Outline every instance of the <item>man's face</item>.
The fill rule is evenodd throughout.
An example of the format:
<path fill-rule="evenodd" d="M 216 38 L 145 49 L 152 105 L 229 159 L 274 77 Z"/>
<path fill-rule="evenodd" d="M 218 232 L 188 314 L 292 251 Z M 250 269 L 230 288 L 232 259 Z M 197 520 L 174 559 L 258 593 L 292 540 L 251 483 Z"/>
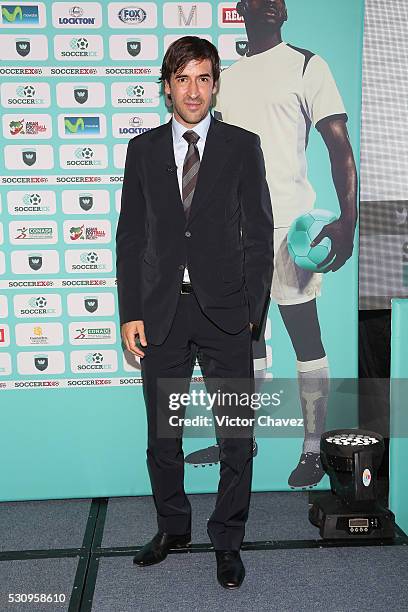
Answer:
<path fill-rule="evenodd" d="M 202 120 L 208 113 L 212 100 L 212 96 L 216 89 L 212 74 L 212 65 L 209 59 L 203 60 L 192 60 L 176 73 L 171 75 L 170 82 L 165 81 L 165 93 L 170 95 L 172 102 L 174 115 L 177 121 L 186 127 L 192 128 Z"/>
<path fill-rule="evenodd" d="M 287 11 L 285 3 L 285 0 L 244 0 L 238 3 L 237 9 L 244 18 L 246 24 L 254 27 L 255 28 L 261 26 L 268 26 L 272 29 L 276 30 L 281 28 L 283 24 L 287 19 Z"/>

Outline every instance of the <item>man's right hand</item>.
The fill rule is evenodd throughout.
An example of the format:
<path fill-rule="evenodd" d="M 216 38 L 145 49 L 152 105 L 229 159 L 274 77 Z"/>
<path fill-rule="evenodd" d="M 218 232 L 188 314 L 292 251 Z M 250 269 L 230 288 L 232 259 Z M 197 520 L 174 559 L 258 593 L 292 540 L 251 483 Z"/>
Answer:
<path fill-rule="evenodd" d="M 145 355 L 143 351 L 137 347 L 136 342 L 136 337 L 139 337 L 139 340 L 142 347 L 146 347 L 147 345 L 144 328 L 144 322 L 141 320 L 137 320 L 124 323 L 121 328 L 121 334 L 123 342 L 127 350 L 139 357 L 144 357 Z"/>

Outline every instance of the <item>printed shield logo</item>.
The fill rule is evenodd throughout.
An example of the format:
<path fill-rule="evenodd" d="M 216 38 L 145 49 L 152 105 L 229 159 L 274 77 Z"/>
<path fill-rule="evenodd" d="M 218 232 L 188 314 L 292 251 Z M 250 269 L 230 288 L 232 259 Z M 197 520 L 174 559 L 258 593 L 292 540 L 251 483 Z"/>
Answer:
<path fill-rule="evenodd" d="M 26 150 L 22 152 L 22 157 L 23 161 L 27 166 L 31 166 L 35 164 L 37 158 L 36 155 L 36 151 L 32 150 Z"/>
<path fill-rule="evenodd" d="M 90 313 L 94 313 L 98 308 L 98 299 L 96 298 L 90 298 L 84 300 L 85 309 Z"/>
<path fill-rule="evenodd" d="M 73 94 L 74 92 L 74 98 L 76 102 L 80 104 L 84 104 L 88 99 L 88 90 L 84 88 L 75 88 Z"/>
<path fill-rule="evenodd" d="M 43 371 L 47 369 L 48 365 L 48 357 L 43 356 L 39 356 L 34 358 L 34 364 L 36 368 L 40 371 Z"/>
<path fill-rule="evenodd" d="M 241 56 L 245 56 L 248 51 L 248 41 L 244 41 L 240 40 L 238 42 L 237 40 L 235 44 L 236 48 L 236 52 Z"/>
<path fill-rule="evenodd" d="M 132 41 L 127 41 L 127 50 L 129 54 L 133 57 L 135 57 L 140 54 L 141 48 L 141 42 L 136 40 L 130 40 Z"/>
<path fill-rule="evenodd" d="M 89 196 L 85 195 L 83 196 L 79 196 L 79 204 L 81 208 L 85 211 L 89 211 L 93 206 L 93 196 Z"/>
<path fill-rule="evenodd" d="M 31 269 L 35 271 L 39 270 L 42 266 L 43 261 L 42 260 L 42 256 L 37 255 L 33 255 L 28 257 L 28 262 Z"/>
<path fill-rule="evenodd" d="M 23 57 L 27 56 L 30 53 L 31 49 L 31 45 L 29 40 L 20 40 L 16 41 L 16 50 L 19 55 Z"/>

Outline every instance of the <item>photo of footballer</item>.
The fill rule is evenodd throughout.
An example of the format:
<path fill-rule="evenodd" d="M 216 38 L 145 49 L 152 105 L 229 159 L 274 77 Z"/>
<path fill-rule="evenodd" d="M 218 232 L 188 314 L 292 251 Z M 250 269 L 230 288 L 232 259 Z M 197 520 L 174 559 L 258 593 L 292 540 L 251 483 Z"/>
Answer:
<path fill-rule="evenodd" d="M 325 431 L 329 386 L 329 361 L 322 341 L 316 299 L 321 294 L 322 274 L 299 268 L 290 257 L 287 246 L 287 233 L 293 221 L 314 207 L 316 194 L 308 179 L 306 151 L 311 128 L 317 129 L 326 146 L 339 207 L 338 218 L 324 227 L 311 246 L 317 245 L 325 236 L 331 239 L 331 251 L 321 265 L 326 272 L 339 270 L 352 255 L 357 215 L 357 171 L 346 125 L 348 118 L 343 102 L 330 68 L 323 58 L 311 51 L 297 47 L 282 40 L 282 29 L 289 16 L 285 0 L 243 0 L 237 4 L 237 11 L 244 19 L 248 42 L 246 54 L 222 72 L 214 109 L 214 117 L 259 134 L 265 159 L 267 180 L 271 197 L 274 221 L 274 271 L 270 298 L 277 306 L 296 355 L 296 368 L 304 427 L 304 439 L 299 462 L 288 477 L 288 485 L 293 488 L 308 488 L 319 483 L 325 473 L 320 462 L 320 436 Z M 257 378 L 261 380 L 267 366 L 263 328 L 253 344 L 254 366 Z M 189 454 L 186 463 L 207 464 L 217 461 L 218 449 L 217 445 Z M 254 456 L 258 450 L 254 439 Z"/>

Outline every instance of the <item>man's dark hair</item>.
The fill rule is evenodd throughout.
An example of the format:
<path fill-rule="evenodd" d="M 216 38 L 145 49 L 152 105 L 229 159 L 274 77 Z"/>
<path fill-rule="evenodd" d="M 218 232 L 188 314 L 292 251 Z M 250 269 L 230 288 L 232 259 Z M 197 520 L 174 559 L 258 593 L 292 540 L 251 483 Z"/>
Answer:
<path fill-rule="evenodd" d="M 209 59 L 212 65 L 212 74 L 214 83 L 218 81 L 220 73 L 220 60 L 217 49 L 212 43 L 205 39 L 200 38 L 196 36 L 185 36 L 173 42 L 168 48 L 164 57 L 161 69 L 161 76 L 159 80 L 162 82 L 166 81 L 170 82 L 171 75 L 175 74 L 185 67 L 190 61 L 195 60 L 199 61 Z"/>

